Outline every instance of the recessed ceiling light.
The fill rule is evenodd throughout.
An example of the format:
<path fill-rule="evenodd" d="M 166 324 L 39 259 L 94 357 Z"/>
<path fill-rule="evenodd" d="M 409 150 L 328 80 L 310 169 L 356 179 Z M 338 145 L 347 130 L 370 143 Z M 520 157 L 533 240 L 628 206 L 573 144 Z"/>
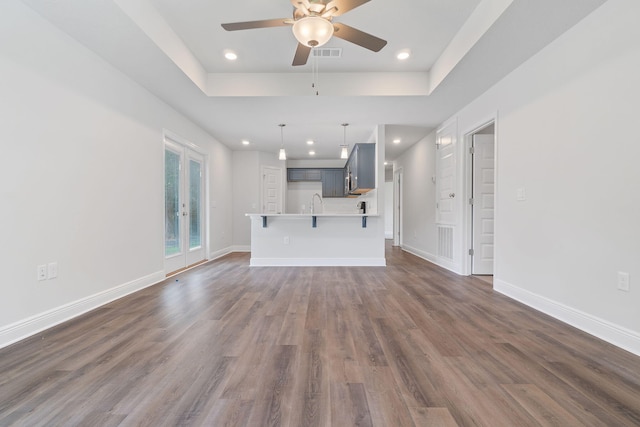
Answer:
<path fill-rule="evenodd" d="M 401 139 L 399 138 L 397 138 L 393 140 L 394 145 L 395 144 L 397 144 L 401 143 Z"/>
<path fill-rule="evenodd" d="M 411 55 L 410 50 L 406 49 L 399 52 L 398 51 L 397 58 L 399 60 L 404 60 L 408 59 Z"/>
<path fill-rule="evenodd" d="M 247 140 L 242 140 L 242 144 L 244 145 L 248 145 L 251 143 Z"/>
<path fill-rule="evenodd" d="M 316 154 L 315 151 L 309 151 L 309 155 L 314 156 Z"/>
<path fill-rule="evenodd" d="M 231 51 L 225 51 L 224 55 L 226 59 L 230 60 L 231 61 L 236 60 L 238 56 L 237 55 L 235 52 Z"/>
<path fill-rule="evenodd" d="M 314 143 L 314 141 L 312 140 L 308 140 L 307 143 L 309 145 L 313 145 Z"/>
<path fill-rule="evenodd" d="M 385 161 L 384 164 L 385 166 L 388 165 L 388 162 Z"/>

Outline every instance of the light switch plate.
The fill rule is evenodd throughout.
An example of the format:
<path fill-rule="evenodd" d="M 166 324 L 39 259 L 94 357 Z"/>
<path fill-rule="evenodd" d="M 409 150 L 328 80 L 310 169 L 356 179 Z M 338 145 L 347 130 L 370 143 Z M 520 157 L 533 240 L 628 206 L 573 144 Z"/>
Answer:
<path fill-rule="evenodd" d="M 630 280 L 629 273 L 625 272 L 618 272 L 618 284 L 617 286 L 619 290 L 628 292 L 630 289 Z"/>
<path fill-rule="evenodd" d="M 57 262 L 52 262 L 48 264 L 47 269 L 47 278 L 50 279 L 56 278 L 58 274 L 58 266 Z"/>

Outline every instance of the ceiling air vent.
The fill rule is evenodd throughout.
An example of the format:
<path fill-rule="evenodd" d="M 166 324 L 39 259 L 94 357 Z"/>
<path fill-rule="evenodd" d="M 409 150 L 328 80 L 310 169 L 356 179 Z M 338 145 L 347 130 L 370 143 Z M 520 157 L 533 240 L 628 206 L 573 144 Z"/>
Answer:
<path fill-rule="evenodd" d="M 316 48 L 312 49 L 312 53 L 314 57 L 323 58 L 341 58 L 342 52 L 342 48 L 326 48 L 322 47 L 324 48 Z"/>

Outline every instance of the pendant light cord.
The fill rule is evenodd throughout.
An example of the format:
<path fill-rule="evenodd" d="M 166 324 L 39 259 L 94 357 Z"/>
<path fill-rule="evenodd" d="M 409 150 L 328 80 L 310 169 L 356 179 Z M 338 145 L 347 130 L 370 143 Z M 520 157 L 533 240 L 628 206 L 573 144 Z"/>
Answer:
<path fill-rule="evenodd" d="M 284 142 L 283 129 L 286 124 L 279 124 L 278 126 L 280 127 L 281 131 L 281 147 L 279 153 L 279 160 L 286 160 L 286 153 L 284 147 Z"/>
<path fill-rule="evenodd" d="M 283 130 L 283 127 L 286 125 L 284 124 L 279 124 L 279 126 L 281 130 L 281 148 L 284 148 Z"/>

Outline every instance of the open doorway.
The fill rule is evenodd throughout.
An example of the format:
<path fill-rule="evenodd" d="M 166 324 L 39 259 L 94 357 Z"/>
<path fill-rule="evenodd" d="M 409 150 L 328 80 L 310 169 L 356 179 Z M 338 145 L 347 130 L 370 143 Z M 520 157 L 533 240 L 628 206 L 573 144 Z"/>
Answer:
<path fill-rule="evenodd" d="M 495 195 L 495 123 L 492 122 L 467 135 L 467 139 L 470 170 L 470 196 L 469 200 L 470 222 L 470 231 L 469 270 L 472 275 L 482 276 L 485 280 L 492 282 L 492 277 L 494 273 L 494 249 Z"/>

